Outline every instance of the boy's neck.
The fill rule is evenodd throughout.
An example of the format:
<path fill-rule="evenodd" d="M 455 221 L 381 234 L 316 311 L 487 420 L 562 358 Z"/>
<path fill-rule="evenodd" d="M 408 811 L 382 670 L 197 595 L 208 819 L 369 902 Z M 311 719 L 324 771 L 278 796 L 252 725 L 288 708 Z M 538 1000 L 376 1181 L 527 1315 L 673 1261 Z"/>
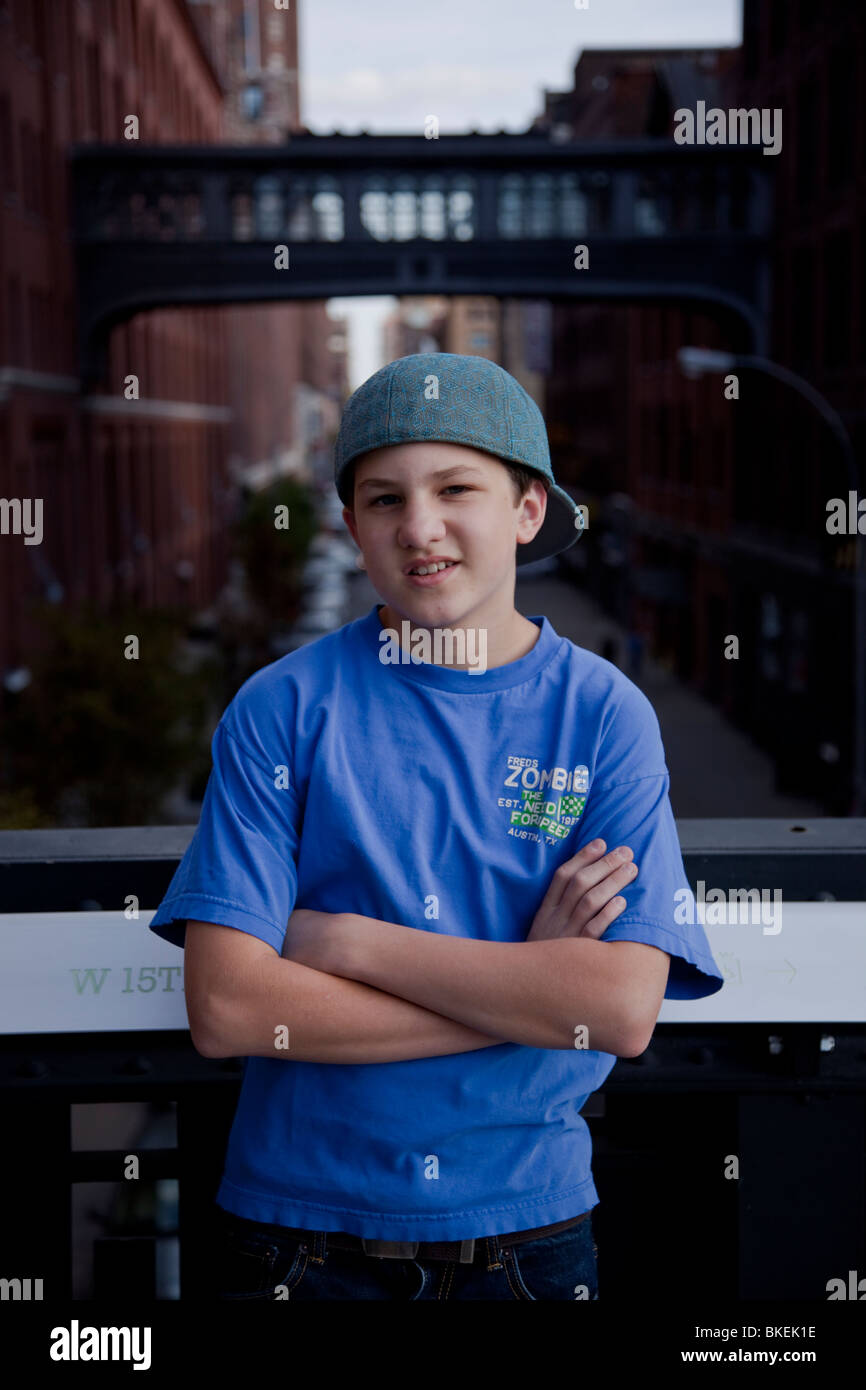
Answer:
<path fill-rule="evenodd" d="M 510 624 L 486 628 L 486 668 L 491 669 L 514 662 L 525 656 L 534 648 L 541 634 L 540 627 L 513 609 Z M 405 644 L 403 640 L 403 622 L 409 622 L 409 642 L 415 630 L 430 630 L 396 613 L 386 605 L 377 605 L 378 616 L 381 628 L 393 629 L 402 648 Z M 451 630 L 456 631 L 467 624 L 450 624 Z M 451 670 L 469 669 L 456 665 L 450 665 Z"/>

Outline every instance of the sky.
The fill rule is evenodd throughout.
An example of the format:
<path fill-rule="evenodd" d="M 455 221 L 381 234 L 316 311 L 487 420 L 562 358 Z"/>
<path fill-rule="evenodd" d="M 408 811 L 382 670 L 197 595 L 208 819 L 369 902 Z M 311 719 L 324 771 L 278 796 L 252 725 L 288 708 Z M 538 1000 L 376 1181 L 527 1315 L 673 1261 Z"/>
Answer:
<path fill-rule="evenodd" d="M 543 89 L 568 90 L 579 54 L 584 47 L 732 46 L 741 40 L 741 0 L 434 0 L 298 0 L 301 120 L 313 133 L 423 133 L 426 116 L 438 116 L 440 134 L 525 130 L 544 105 Z M 382 364 L 380 330 L 384 314 L 397 302 L 389 298 L 329 300 L 330 311 L 350 318 L 349 377 L 352 390 Z"/>

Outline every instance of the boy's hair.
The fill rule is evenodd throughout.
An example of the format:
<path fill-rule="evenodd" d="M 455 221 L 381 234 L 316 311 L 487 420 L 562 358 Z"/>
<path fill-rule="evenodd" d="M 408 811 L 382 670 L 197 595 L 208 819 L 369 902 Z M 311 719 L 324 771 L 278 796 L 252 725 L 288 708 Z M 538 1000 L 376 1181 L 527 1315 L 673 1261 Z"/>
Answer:
<path fill-rule="evenodd" d="M 550 484 L 549 480 L 533 470 L 505 460 L 501 460 L 511 476 L 515 486 L 516 500 L 518 504 L 528 490 L 533 481 L 540 481 L 544 488 L 545 492 L 549 492 Z"/>
<path fill-rule="evenodd" d="M 536 480 L 543 484 L 546 493 L 550 487 L 549 480 L 533 470 L 518 464 L 500 458 L 500 461 L 510 474 L 515 492 L 515 505 L 518 505 L 528 490 L 532 482 Z M 341 499 L 350 510 L 354 509 L 355 464 L 357 459 L 347 464 L 343 477 L 343 491 L 348 499 L 348 502 L 341 492 Z"/>

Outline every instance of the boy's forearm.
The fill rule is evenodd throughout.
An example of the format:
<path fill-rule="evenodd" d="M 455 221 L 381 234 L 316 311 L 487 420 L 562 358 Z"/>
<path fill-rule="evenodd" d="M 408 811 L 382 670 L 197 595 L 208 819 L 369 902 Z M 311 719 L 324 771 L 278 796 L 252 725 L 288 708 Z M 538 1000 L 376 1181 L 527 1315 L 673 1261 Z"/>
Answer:
<path fill-rule="evenodd" d="M 355 1064 L 399 1061 L 467 1052 L 501 1044 L 507 1040 L 482 1033 L 462 1023 L 358 981 L 331 975 L 276 955 L 263 957 L 260 968 L 224 1005 L 216 1041 L 208 1056 L 255 1056 L 286 1060 Z M 287 1036 L 288 1047 L 276 1045 Z"/>
<path fill-rule="evenodd" d="M 350 977 L 402 997 L 473 1028 L 527 1046 L 558 1049 L 580 1046 L 626 1056 L 628 1007 L 618 961 L 603 942 L 588 938 L 570 938 L 512 943 L 491 942 L 439 934 L 355 914 L 345 914 L 346 971 Z"/>

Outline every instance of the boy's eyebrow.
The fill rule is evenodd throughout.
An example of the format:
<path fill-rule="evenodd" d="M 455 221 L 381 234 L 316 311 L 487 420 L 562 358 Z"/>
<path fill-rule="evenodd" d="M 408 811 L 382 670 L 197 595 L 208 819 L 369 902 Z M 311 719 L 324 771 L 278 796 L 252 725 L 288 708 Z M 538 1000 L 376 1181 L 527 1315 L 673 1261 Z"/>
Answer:
<path fill-rule="evenodd" d="M 444 469 L 438 470 L 430 475 L 431 479 L 441 479 L 454 474 L 469 472 L 481 475 L 481 470 L 478 465 L 471 463 L 463 463 Z M 378 478 L 368 478 L 358 484 L 358 488 L 377 486 L 399 486 L 394 480 Z"/>

